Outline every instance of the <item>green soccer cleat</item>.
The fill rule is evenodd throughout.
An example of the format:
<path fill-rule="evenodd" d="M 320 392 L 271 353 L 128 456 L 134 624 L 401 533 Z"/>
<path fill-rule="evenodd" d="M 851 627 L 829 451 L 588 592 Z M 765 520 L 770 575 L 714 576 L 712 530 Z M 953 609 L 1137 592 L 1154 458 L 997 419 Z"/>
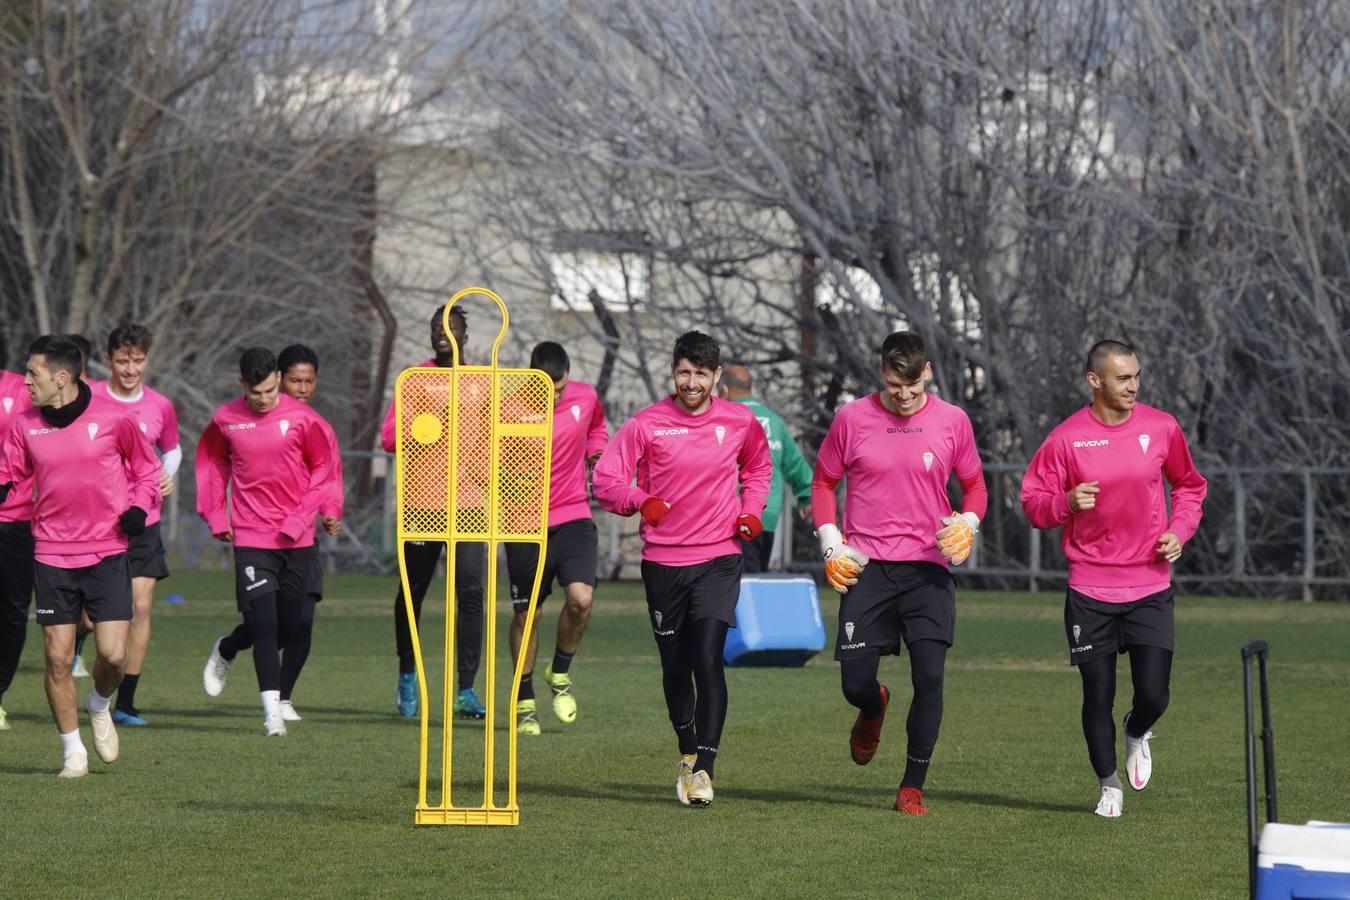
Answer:
<path fill-rule="evenodd" d="M 453 714 L 456 718 L 471 719 L 484 719 L 486 715 L 486 710 L 479 700 L 473 688 L 467 688 L 458 692 L 453 705 Z"/>
<path fill-rule="evenodd" d="M 692 754 L 682 755 L 677 763 L 677 777 L 676 786 L 677 798 L 681 804 L 686 806 L 690 805 L 689 793 L 690 783 L 693 773 L 693 767 L 697 757 Z"/>
<path fill-rule="evenodd" d="M 521 701 L 516 704 L 517 734 L 524 735 L 537 736 L 541 734 L 541 727 L 536 714 L 536 701 L 531 699 Z"/>
<path fill-rule="evenodd" d="M 3 707 L 0 707 L 0 730 L 10 730 L 12 726 L 10 726 L 7 720 L 7 715 Z"/>
<path fill-rule="evenodd" d="M 577 717 L 577 704 L 572 692 L 572 681 L 568 673 L 554 674 L 550 664 L 545 669 L 544 678 L 553 694 L 553 709 L 557 718 L 563 723 L 568 724 L 574 723 Z"/>

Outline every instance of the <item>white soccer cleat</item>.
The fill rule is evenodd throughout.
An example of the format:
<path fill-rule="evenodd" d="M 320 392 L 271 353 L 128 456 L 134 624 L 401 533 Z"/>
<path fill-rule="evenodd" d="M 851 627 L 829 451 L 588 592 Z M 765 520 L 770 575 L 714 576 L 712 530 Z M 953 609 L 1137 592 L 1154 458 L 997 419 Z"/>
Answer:
<path fill-rule="evenodd" d="M 280 702 L 281 712 L 281 717 L 283 721 L 302 721 L 302 717 L 294 708 L 291 700 L 283 700 Z"/>
<path fill-rule="evenodd" d="M 82 751 L 65 756 L 62 769 L 56 777 L 63 778 L 77 778 L 86 776 L 89 772 L 87 751 Z"/>
<path fill-rule="evenodd" d="M 110 764 L 116 761 L 119 755 L 120 743 L 110 708 L 97 713 L 90 705 L 95 693 L 91 692 L 87 697 L 85 704 L 90 717 L 92 727 L 94 748 L 97 754 L 102 761 Z"/>
<path fill-rule="evenodd" d="M 219 654 L 219 645 L 223 639 L 223 637 L 216 640 L 203 672 L 203 687 L 208 696 L 215 697 L 221 694 L 227 682 L 231 661 L 226 660 Z"/>
<path fill-rule="evenodd" d="M 700 769 L 690 777 L 688 791 L 688 800 L 691 807 L 700 808 L 709 806 L 713 800 L 714 794 L 712 780 L 706 771 Z"/>
<path fill-rule="evenodd" d="M 266 716 L 264 722 L 265 736 L 286 736 L 287 732 L 286 726 L 282 715 L 278 713 Z"/>
<path fill-rule="evenodd" d="M 680 803 L 686 806 L 690 806 L 689 791 L 690 783 L 693 773 L 693 766 L 697 757 L 692 755 L 682 755 L 677 764 L 677 776 L 676 787 L 677 797 Z"/>
<path fill-rule="evenodd" d="M 1150 781 L 1152 768 L 1149 741 L 1153 734 L 1149 730 L 1140 738 L 1136 739 L 1132 738 L 1126 732 L 1126 745 L 1127 753 L 1126 766 L 1127 778 L 1132 788 L 1136 791 L 1142 791 Z"/>
<path fill-rule="evenodd" d="M 1121 816 L 1123 803 L 1123 791 L 1117 788 L 1109 787 L 1102 787 L 1099 802 L 1095 810 L 1096 815 L 1109 818 Z"/>

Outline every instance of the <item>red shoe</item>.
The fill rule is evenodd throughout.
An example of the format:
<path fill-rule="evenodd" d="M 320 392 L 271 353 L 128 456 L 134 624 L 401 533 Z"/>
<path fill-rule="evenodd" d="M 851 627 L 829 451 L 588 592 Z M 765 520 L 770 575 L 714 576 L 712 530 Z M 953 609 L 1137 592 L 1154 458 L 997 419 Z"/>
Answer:
<path fill-rule="evenodd" d="M 878 749 L 881 732 L 889 699 L 889 692 L 885 685 L 880 685 L 883 707 L 881 713 L 874 719 L 866 719 L 860 710 L 851 731 L 850 738 L 850 750 L 853 761 L 859 765 L 865 765 L 871 761 Z"/>
<path fill-rule="evenodd" d="M 921 789 L 910 787 L 901 787 L 898 792 L 894 807 L 898 811 L 914 815 L 926 815 L 929 811 L 924 803 Z"/>

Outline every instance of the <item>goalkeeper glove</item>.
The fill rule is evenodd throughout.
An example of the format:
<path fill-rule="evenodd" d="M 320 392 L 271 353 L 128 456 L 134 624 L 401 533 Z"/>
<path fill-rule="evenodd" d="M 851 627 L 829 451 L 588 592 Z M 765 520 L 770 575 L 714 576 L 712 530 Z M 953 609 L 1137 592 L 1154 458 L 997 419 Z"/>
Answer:
<path fill-rule="evenodd" d="M 763 531 L 763 526 L 761 520 L 752 514 L 742 514 L 736 519 L 738 533 L 742 540 L 749 541 L 754 539 L 760 535 Z"/>
<path fill-rule="evenodd" d="M 839 529 L 833 524 L 821 525 L 817 533 L 825 563 L 826 579 L 833 588 L 840 593 L 847 593 L 849 587 L 857 583 L 858 577 L 870 560 L 866 555 L 844 543 Z"/>
<path fill-rule="evenodd" d="M 937 544 L 944 556 L 954 565 L 961 565 L 969 556 L 973 547 L 975 535 L 978 531 L 980 522 L 977 516 L 970 512 L 957 513 L 953 511 L 950 516 L 940 519 L 944 526 L 935 536 Z"/>
<path fill-rule="evenodd" d="M 657 526 L 670 510 L 670 504 L 657 497 L 653 496 L 646 499 L 640 506 L 640 512 L 644 520 L 651 526 Z"/>

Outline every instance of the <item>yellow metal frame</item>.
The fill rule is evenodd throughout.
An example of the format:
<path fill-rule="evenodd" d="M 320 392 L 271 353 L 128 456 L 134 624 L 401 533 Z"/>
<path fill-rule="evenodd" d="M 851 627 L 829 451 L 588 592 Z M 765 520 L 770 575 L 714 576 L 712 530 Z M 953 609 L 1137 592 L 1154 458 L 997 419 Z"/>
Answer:
<path fill-rule="evenodd" d="M 445 306 L 442 324 L 452 346 L 452 368 L 412 368 L 399 375 L 395 390 L 398 563 L 418 676 L 421 710 L 418 797 L 414 822 L 420 825 L 518 825 L 520 817 L 517 795 L 517 725 L 513 702 L 522 679 L 524 653 L 517 662 L 506 707 L 509 726 L 509 762 L 507 806 L 494 805 L 497 634 L 495 608 L 497 595 L 498 545 L 505 542 L 536 544 L 539 553 L 521 647 L 529 647 L 545 559 L 553 410 L 553 381 L 538 369 L 505 369 L 498 366 L 498 352 L 510 324 L 506 304 L 491 290 L 475 286 L 456 293 Z M 488 557 L 485 590 L 485 648 L 484 793 L 481 807 L 454 806 L 452 793 L 456 608 L 454 593 L 457 543 L 486 543 Z M 433 804 L 428 801 L 428 769 L 430 716 L 426 672 L 403 551 L 408 541 L 438 541 L 447 544 L 445 656 L 442 731 L 441 803 Z M 421 381 L 447 380 L 449 389 L 443 426 L 446 432 L 444 529 L 409 529 L 409 497 L 417 486 L 409 476 L 408 446 L 432 442 L 414 436 L 416 428 L 404 426 L 405 392 Z M 463 531 L 459 505 L 460 472 L 457 434 L 462 410 L 461 381 L 476 374 L 491 377 L 487 480 L 479 486 L 485 491 L 486 530 Z M 531 476 L 530 497 L 539 514 L 523 522 L 517 512 L 509 528 L 502 522 L 503 473 L 501 469 L 501 438 L 543 439 L 543 466 Z M 486 297 L 498 305 L 503 325 L 492 346 L 490 366 L 459 366 L 459 348 L 450 327 L 450 312 L 461 299 L 474 295 Z M 520 385 L 536 385 L 540 378 L 547 389 L 541 422 L 502 423 L 503 384 L 509 380 Z"/>

